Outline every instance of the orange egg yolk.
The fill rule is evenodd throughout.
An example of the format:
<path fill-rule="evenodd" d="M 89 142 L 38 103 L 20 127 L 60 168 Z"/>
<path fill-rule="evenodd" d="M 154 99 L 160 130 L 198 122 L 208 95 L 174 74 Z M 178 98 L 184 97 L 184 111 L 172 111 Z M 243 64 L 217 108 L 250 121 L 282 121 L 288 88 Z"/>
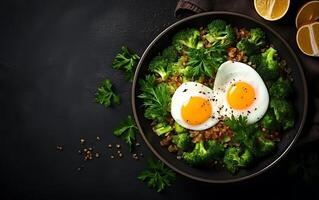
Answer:
<path fill-rule="evenodd" d="M 187 123 L 191 125 L 198 125 L 205 122 L 206 121 L 212 116 L 212 106 L 208 99 L 196 96 L 194 96 L 189 99 L 188 103 L 183 105 L 181 111 L 183 120 Z"/>
<path fill-rule="evenodd" d="M 238 82 L 236 83 L 231 85 L 231 86 L 227 92 L 227 100 L 231 108 L 241 110 L 241 109 L 245 109 L 251 106 L 256 98 L 255 91 L 253 87 L 249 84 L 245 82 Z"/>

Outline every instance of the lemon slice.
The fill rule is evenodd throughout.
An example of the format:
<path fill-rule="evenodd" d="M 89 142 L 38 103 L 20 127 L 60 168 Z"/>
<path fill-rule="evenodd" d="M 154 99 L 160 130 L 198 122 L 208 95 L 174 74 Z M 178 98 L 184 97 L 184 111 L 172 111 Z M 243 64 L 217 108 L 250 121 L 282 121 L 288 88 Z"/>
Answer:
<path fill-rule="evenodd" d="M 254 4 L 256 12 L 262 17 L 267 20 L 272 21 L 278 20 L 279 19 L 283 17 L 287 12 L 289 8 L 290 4 L 290 0 L 254 0 Z"/>
<path fill-rule="evenodd" d="M 295 22 L 296 24 L 297 29 L 304 25 L 315 22 L 315 21 L 319 21 L 319 1 L 310 1 L 302 6 L 299 10 L 297 14 Z"/>
<path fill-rule="evenodd" d="M 319 22 L 314 22 L 314 23 L 306 25 L 303 25 L 298 31 L 296 37 L 296 39 L 298 46 L 303 53 L 309 56 L 312 56 L 319 57 Z"/>

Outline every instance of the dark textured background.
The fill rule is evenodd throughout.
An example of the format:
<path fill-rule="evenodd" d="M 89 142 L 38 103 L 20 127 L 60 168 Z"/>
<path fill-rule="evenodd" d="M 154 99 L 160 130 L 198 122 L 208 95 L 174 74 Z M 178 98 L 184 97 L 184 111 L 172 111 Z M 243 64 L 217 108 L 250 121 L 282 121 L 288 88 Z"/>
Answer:
<path fill-rule="evenodd" d="M 176 183 L 163 193 L 158 194 L 136 179 L 137 174 L 145 167 L 145 159 L 138 161 L 132 159 L 124 146 L 125 157 L 120 160 L 109 160 L 110 153 L 106 148 L 107 143 L 122 143 L 112 135 L 111 130 L 131 112 L 130 99 L 130 84 L 125 81 L 121 73 L 110 68 L 111 60 L 123 44 L 141 54 L 154 37 L 175 20 L 173 13 L 177 2 L 172 0 L 160 0 L 156 1 L 142 0 L 113 1 L 107 0 L 80 0 L 76 1 L 48 0 L 28 1 L 8 0 L 0 2 L 0 128 L 1 134 L 0 145 L 1 150 L 0 167 L 1 199 L 127 199 L 131 198 L 154 199 L 198 199 L 204 195 L 211 195 L 211 198 L 238 196 L 260 198 L 252 193 L 256 192 L 263 197 L 277 197 L 297 199 L 301 195 L 319 199 L 317 183 L 305 183 L 297 176 L 288 176 L 287 172 L 290 160 L 295 160 L 294 152 L 290 153 L 289 160 L 282 161 L 271 170 L 252 180 L 236 184 L 220 185 L 201 183 L 179 176 Z M 304 66 L 308 80 L 317 77 L 319 70 L 318 59 L 307 57 L 301 54 L 295 44 L 295 36 L 294 17 L 299 4 L 293 4 L 287 16 L 281 21 L 269 24 L 289 41 L 298 54 Z M 122 99 L 122 105 L 107 109 L 94 103 L 94 91 L 103 78 L 111 78 Z M 86 164 L 84 170 L 79 173 L 76 169 L 83 163 L 77 153 L 80 137 L 92 142 L 98 134 L 103 140 L 95 146 L 102 152 L 102 157 Z M 254 11 L 252 1 L 215 1 L 215 10 L 237 11 L 261 19 Z M 318 92 L 317 84 L 310 82 L 310 92 L 311 104 Z M 138 136 L 143 146 L 138 150 L 146 155 L 152 155 Z M 312 117 L 311 113 L 302 137 L 306 137 Z M 56 150 L 56 144 L 64 144 L 63 153 Z"/>

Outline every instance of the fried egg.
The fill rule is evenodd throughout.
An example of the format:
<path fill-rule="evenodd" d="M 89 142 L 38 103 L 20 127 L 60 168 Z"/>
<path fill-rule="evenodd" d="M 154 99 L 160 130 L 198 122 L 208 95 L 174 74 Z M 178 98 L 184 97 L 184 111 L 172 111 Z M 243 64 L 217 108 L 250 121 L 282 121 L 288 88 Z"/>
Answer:
<path fill-rule="evenodd" d="M 212 89 L 202 84 L 194 82 L 185 82 L 177 88 L 172 98 L 171 105 L 171 114 L 175 121 L 183 127 L 192 130 L 204 130 L 209 128 L 215 125 L 218 121 L 218 116 L 217 109 L 215 109 L 214 103 L 215 97 Z"/>
<path fill-rule="evenodd" d="M 269 102 L 269 96 L 266 85 L 262 79 L 259 75 L 254 69 L 249 66 L 245 64 L 240 62 L 226 61 L 218 69 L 214 83 L 214 93 L 217 99 L 217 107 L 219 112 L 221 116 L 230 117 L 233 115 L 236 119 L 240 116 L 247 116 L 247 123 L 252 124 L 260 120 L 263 116 L 267 110 Z"/>

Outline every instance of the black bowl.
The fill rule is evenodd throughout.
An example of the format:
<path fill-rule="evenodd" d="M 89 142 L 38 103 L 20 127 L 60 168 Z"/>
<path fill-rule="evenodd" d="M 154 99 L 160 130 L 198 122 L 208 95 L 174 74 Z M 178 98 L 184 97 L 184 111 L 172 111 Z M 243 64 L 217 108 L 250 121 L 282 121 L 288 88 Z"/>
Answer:
<path fill-rule="evenodd" d="M 239 181 L 253 177 L 263 172 L 268 169 L 276 163 L 285 155 L 295 142 L 303 127 L 306 117 L 308 98 L 306 81 L 302 67 L 296 55 L 285 40 L 276 32 L 266 25 L 250 17 L 240 14 L 229 12 L 208 12 L 206 13 L 198 14 L 181 20 L 175 23 L 166 29 L 155 38 L 147 48 L 141 58 L 135 73 L 132 90 L 132 106 L 135 119 L 140 132 L 147 145 L 157 157 L 175 171 L 190 178 L 205 182 L 220 183 L 234 182 Z M 150 125 L 150 121 L 145 118 L 141 100 L 137 97 L 140 92 L 138 81 L 143 78 L 148 72 L 148 65 L 151 59 L 165 48 L 171 44 L 171 39 L 174 34 L 183 29 L 189 27 L 193 27 L 198 28 L 206 25 L 214 19 L 222 19 L 237 27 L 244 27 L 248 28 L 255 27 L 261 27 L 266 33 L 268 38 L 278 51 L 280 55 L 287 61 L 288 66 L 292 68 L 292 75 L 294 79 L 293 87 L 294 91 L 293 99 L 296 113 L 295 126 L 284 134 L 282 139 L 278 146 L 277 151 L 271 155 L 255 163 L 250 167 L 245 169 L 241 169 L 238 174 L 233 175 L 225 170 L 218 170 L 194 168 L 187 165 L 184 161 L 176 159 L 176 155 L 168 152 L 166 148 L 160 146 L 160 139 L 157 135 L 153 133 Z"/>

